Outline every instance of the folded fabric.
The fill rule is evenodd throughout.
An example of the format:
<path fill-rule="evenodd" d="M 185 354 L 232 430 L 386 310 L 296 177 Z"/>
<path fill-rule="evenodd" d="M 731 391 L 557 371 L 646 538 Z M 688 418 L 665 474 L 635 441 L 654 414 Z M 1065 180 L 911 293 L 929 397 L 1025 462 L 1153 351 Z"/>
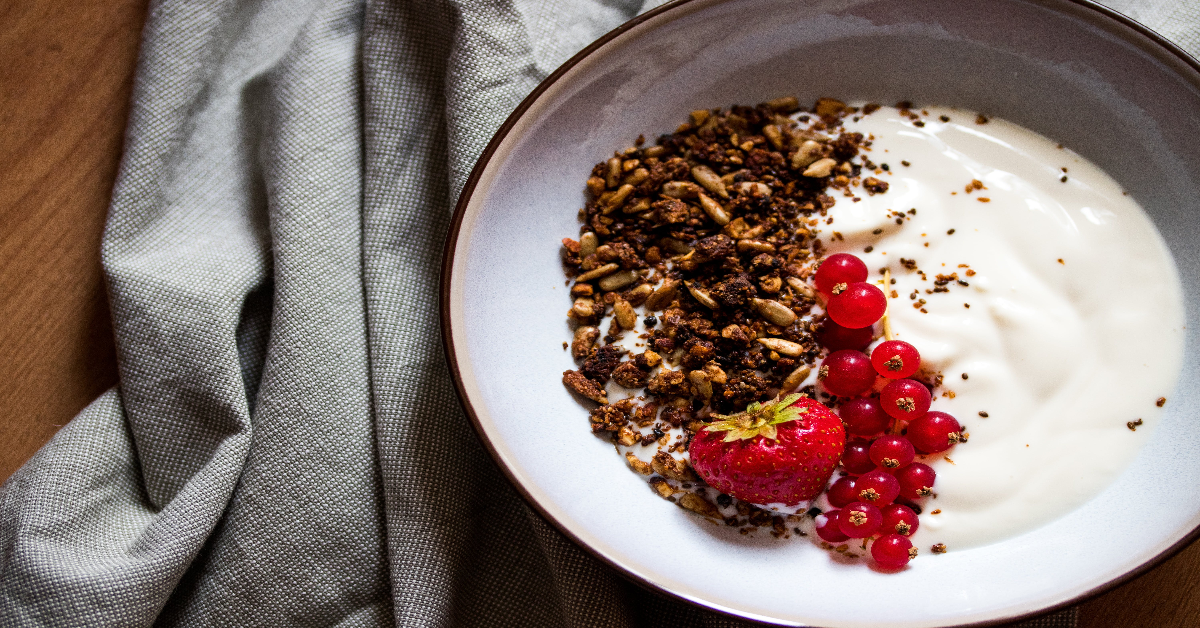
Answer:
<path fill-rule="evenodd" d="M 648 7 L 639 0 L 405 0 L 213 0 L 153 2 L 144 36 L 125 150 L 102 250 L 116 333 L 121 385 L 92 403 L 0 489 L 0 625 L 80 625 L 733 626 L 744 623 L 639 589 L 585 553 L 530 511 L 488 458 L 458 405 L 440 347 L 437 296 L 441 251 L 455 198 L 486 142 L 523 97 L 572 53 Z M 1200 50 L 1200 8 L 1181 2 L 1113 3 L 1193 52 Z M 1074 626 L 1073 609 L 1023 625 Z"/>

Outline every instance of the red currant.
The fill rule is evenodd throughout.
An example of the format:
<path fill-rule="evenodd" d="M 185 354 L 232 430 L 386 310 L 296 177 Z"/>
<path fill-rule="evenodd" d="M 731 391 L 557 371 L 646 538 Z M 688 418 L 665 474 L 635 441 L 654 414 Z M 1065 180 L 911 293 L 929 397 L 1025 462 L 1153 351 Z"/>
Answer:
<path fill-rule="evenodd" d="M 857 492 L 855 489 L 855 479 L 850 476 L 843 476 L 836 481 L 827 489 L 827 497 L 831 505 L 838 508 L 842 507 L 858 499 Z"/>
<path fill-rule="evenodd" d="M 909 424 L 907 434 L 909 439 L 918 450 L 924 453 L 938 453 L 946 450 L 963 439 L 961 426 L 954 417 L 946 413 L 934 411 L 927 414 Z"/>
<path fill-rule="evenodd" d="M 847 441 L 841 462 L 844 469 L 849 473 L 855 475 L 860 475 L 871 471 L 876 467 L 869 455 L 869 444 L 861 440 Z"/>
<path fill-rule="evenodd" d="M 881 512 L 876 506 L 861 502 L 853 502 L 840 510 L 838 521 L 839 528 L 843 534 L 850 538 L 866 538 L 876 533 L 882 525 L 883 521 Z"/>
<path fill-rule="evenodd" d="M 876 375 L 868 357 L 861 352 L 852 350 L 842 350 L 830 354 L 822 363 L 818 372 L 818 378 L 822 383 L 827 391 L 834 395 L 846 397 L 856 396 L 870 389 L 875 381 Z"/>
<path fill-rule="evenodd" d="M 904 536 L 911 536 L 919 527 L 919 519 L 913 510 L 907 506 L 900 504 L 892 504 L 880 509 L 883 519 L 882 530 L 886 533 L 894 533 Z"/>
<path fill-rule="evenodd" d="M 880 392 L 880 402 L 885 412 L 896 419 L 913 420 L 926 414 L 932 401 L 930 391 L 921 383 L 911 379 L 900 379 L 889 382 Z"/>
<path fill-rule="evenodd" d="M 918 370 L 920 363 L 920 354 L 914 346 L 904 341 L 893 340 L 880 343 L 871 353 L 872 363 L 879 374 L 887 378 L 894 379 L 907 378 Z"/>
<path fill-rule="evenodd" d="M 832 351 L 837 351 L 845 349 L 863 350 L 873 341 L 873 331 L 869 326 L 857 329 L 852 329 L 841 326 L 827 317 L 818 335 L 818 339 L 821 345 Z"/>
<path fill-rule="evenodd" d="M 842 533 L 839 525 L 840 511 L 835 509 L 824 513 L 816 517 L 816 534 L 823 540 L 830 543 L 839 543 L 848 540 L 849 537 Z"/>
<path fill-rule="evenodd" d="M 839 253 L 828 256 L 823 260 L 815 274 L 814 281 L 818 290 L 828 295 L 832 294 L 835 286 L 841 283 L 847 284 L 866 281 L 868 274 L 868 270 L 864 262 L 852 254 Z"/>
<path fill-rule="evenodd" d="M 878 566 L 885 569 L 899 569 L 905 567 L 910 560 L 916 557 L 917 550 L 908 538 L 895 534 L 888 534 L 875 541 L 871 548 L 871 553 Z"/>
<path fill-rule="evenodd" d="M 896 471 L 895 476 L 900 484 L 902 497 L 911 500 L 929 496 L 937 474 L 930 466 L 915 462 Z"/>
<path fill-rule="evenodd" d="M 829 298 L 827 306 L 828 315 L 837 323 L 845 327 L 855 329 L 869 327 L 882 317 L 887 307 L 887 299 L 882 290 L 874 285 L 863 282 L 849 284 L 840 291 L 835 287 L 835 294 Z"/>
<path fill-rule="evenodd" d="M 838 413 L 845 426 L 846 432 L 853 435 L 868 437 L 873 436 L 885 431 L 891 427 L 893 419 L 884 412 L 877 398 L 867 397 L 861 397 L 847 402 L 840 405 Z"/>
<path fill-rule="evenodd" d="M 902 436 L 890 435 L 884 435 L 873 442 L 869 449 L 869 454 L 873 462 L 880 467 L 890 470 L 898 469 L 906 466 L 912 462 L 915 456 L 915 449 L 908 439 Z"/>
<path fill-rule="evenodd" d="M 898 480 L 886 471 L 880 469 L 876 469 L 860 476 L 855 482 L 854 486 L 860 501 L 867 502 L 879 507 L 892 503 L 899 494 L 901 488 Z"/>

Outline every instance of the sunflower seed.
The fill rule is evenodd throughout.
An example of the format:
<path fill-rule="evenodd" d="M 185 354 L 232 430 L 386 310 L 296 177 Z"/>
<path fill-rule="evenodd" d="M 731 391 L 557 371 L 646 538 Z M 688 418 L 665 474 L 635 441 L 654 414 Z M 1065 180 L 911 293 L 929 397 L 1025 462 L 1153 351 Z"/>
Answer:
<path fill-rule="evenodd" d="M 764 134 L 772 146 L 777 150 L 781 150 L 784 145 L 784 139 L 779 127 L 770 123 L 762 128 Z"/>
<path fill-rule="evenodd" d="M 580 236 L 580 259 L 585 258 L 595 253 L 598 246 L 598 238 L 593 232 L 586 232 Z"/>
<path fill-rule="evenodd" d="M 626 300 L 622 298 L 618 298 L 613 305 L 615 319 L 622 329 L 627 330 L 633 330 L 636 325 L 637 315 L 630 303 Z"/>
<path fill-rule="evenodd" d="M 662 238 L 660 242 L 663 247 L 673 254 L 680 255 L 688 253 L 692 251 L 690 247 L 681 241 L 673 238 Z"/>
<path fill-rule="evenodd" d="M 757 196 L 761 197 L 766 196 L 771 196 L 771 191 L 770 187 L 763 183 L 759 182 L 752 182 L 744 181 L 739 183 L 735 184 L 734 189 L 742 195 Z"/>
<path fill-rule="evenodd" d="M 763 253 L 776 251 L 774 245 L 764 241 L 748 239 L 741 239 L 737 241 L 736 248 L 739 253 L 757 252 Z"/>
<path fill-rule="evenodd" d="M 691 168 L 691 173 L 694 179 L 710 192 L 722 198 L 729 198 L 729 195 L 721 178 L 712 169 L 705 165 L 698 165 Z"/>
<path fill-rule="evenodd" d="M 803 353 L 804 349 L 802 345 L 793 342 L 778 338 L 760 338 L 756 340 L 768 349 L 788 357 L 796 357 Z"/>
<path fill-rule="evenodd" d="M 791 96 L 786 97 L 782 97 L 771 100 L 764 103 L 770 109 L 786 113 L 794 111 L 800 108 L 798 98 Z"/>
<path fill-rule="evenodd" d="M 708 292 L 689 283 L 685 283 L 688 290 L 697 301 L 709 309 L 714 309 L 718 308 L 718 304 L 711 296 Z"/>
<path fill-rule="evenodd" d="M 798 170 L 803 167 L 810 165 L 820 157 L 822 150 L 822 146 L 818 142 L 811 140 L 804 140 L 795 153 L 793 153 L 791 161 L 791 167 Z"/>
<path fill-rule="evenodd" d="M 572 314 L 574 314 L 577 319 L 586 319 L 593 316 L 595 303 L 592 299 L 584 298 L 575 299 L 572 309 Z"/>
<path fill-rule="evenodd" d="M 744 175 L 750 171 L 743 169 L 721 176 L 721 180 L 727 187 L 733 185 L 739 175 Z"/>
<path fill-rule="evenodd" d="M 665 309 L 678 295 L 678 280 L 666 280 L 654 293 L 650 295 L 645 304 L 646 308 L 652 311 L 657 311 Z"/>
<path fill-rule="evenodd" d="M 642 283 L 624 294 L 626 299 L 631 305 L 637 306 L 643 304 L 654 291 L 654 289 L 650 284 Z"/>
<path fill-rule="evenodd" d="M 594 198 L 598 198 L 605 190 L 606 184 L 605 179 L 593 176 L 588 179 L 586 185 L 588 190 Z"/>
<path fill-rule="evenodd" d="M 789 276 L 786 280 L 788 284 L 793 290 L 797 294 L 806 298 L 811 299 L 815 298 L 816 294 L 815 290 L 804 281 L 796 277 Z"/>
<path fill-rule="evenodd" d="M 701 187 L 694 183 L 683 181 L 670 181 L 663 184 L 662 189 L 662 194 L 672 198 L 694 198 L 700 193 Z"/>
<path fill-rule="evenodd" d="M 800 366 L 791 372 L 784 380 L 781 385 L 781 392 L 795 390 L 807 379 L 811 371 L 809 366 Z"/>
<path fill-rule="evenodd" d="M 845 102 L 830 98 L 819 98 L 815 104 L 815 113 L 820 117 L 835 116 L 847 108 Z"/>
<path fill-rule="evenodd" d="M 782 327 L 786 327 L 792 324 L 795 320 L 797 316 L 792 310 L 783 304 L 775 300 L 759 299 L 756 298 L 752 301 L 755 308 L 762 317 L 774 324 Z"/>
<path fill-rule="evenodd" d="M 616 190 L 601 196 L 600 202 L 606 207 L 602 211 L 603 215 L 611 213 L 622 206 L 634 191 L 634 185 L 624 184 Z"/>
<path fill-rule="evenodd" d="M 807 177 L 817 178 L 821 178 L 829 176 L 836 165 L 837 161 L 831 158 L 826 157 L 818 160 L 810 165 L 802 174 Z"/>
<path fill-rule="evenodd" d="M 651 203 L 649 199 L 645 198 L 640 198 L 627 204 L 622 211 L 627 214 L 632 214 L 647 211 L 650 207 Z"/>
<path fill-rule="evenodd" d="M 584 273 L 576 277 L 576 282 L 585 282 L 604 277 L 614 272 L 619 269 L 619 265 L 615 263 L 609 263 Z"/>
<path fill-rule="evenodd" d="M 729 216 L 719 203 L 710 198 L 701 192 L 699 199 L 701 207 L 708 215 L 712 220 L 720 226 L 724 226 L 730 222 Z"/>
<path fill-rule="evenodd" d="M 599 280 L 598 284 L 602 291 L 613 291 L 633 283 L 637 279 L 637 275 L 632 269 L 611 274 Z"/>
<path fill-rule="evenodd" d="M 606 165 L 606 186 L 609 188 L 613 188 L 617 187 L 621 173 L 621 161 L 618 157 L 613 157 L 608 159 Z"/>
<path fill-rule="evenodd" d="M 649 171 L 645 168 L 637 168 L 627 175 L 622 183 L 636 186 L 639 185 L 649 178 Z"/>

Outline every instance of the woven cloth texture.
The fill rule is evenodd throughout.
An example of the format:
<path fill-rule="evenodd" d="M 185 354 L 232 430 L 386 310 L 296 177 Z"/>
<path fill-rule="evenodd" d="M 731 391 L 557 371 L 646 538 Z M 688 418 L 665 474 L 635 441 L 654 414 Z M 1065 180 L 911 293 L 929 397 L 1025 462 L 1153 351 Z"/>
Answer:
<path fill-rule="evenodd" d="M 598 562 L 532 513 L 494 467 L 460 410 L 440 347 L 436 285 L 453 202 L 486 142 L 522 98 L 571 54 L 650 6 L 639 0 L 156 0 L 145 28 L 124 155 L 102 246 L 117 342 L 121 385 L 93 402 L 0 489 L 0 626 L 480 626 L 577 627 L 749 625 L 641 590 Z M 1112 2 L 1194 53 L 1200 50 L 1200 7 L 1185 1 Z M 1031 627 L 1074 627 L 1074 610 L 1019 624 Z"/>

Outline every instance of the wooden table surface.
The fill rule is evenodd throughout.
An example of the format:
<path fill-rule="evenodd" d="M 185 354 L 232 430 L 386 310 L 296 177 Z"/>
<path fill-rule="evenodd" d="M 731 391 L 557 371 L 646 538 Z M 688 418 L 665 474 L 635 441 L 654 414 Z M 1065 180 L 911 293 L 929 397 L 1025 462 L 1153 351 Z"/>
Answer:
<path fill-rule="evenodd" d="M 120 154 L 141 26 L 146 15 L 146 0 L 86 0 L 65 4 L 51 0 L 28 0 L 0 5 L 0 185 L 0 355 L 0 478 L 7 478 L 89 402 L 117 382 L 115 353 L 99 258 L 99 241 Z M 1196 543 L 1141 577 L 1081 605 L 1080 628 L 1194 628 L 1200 625 L 1200 543 Z"/>

